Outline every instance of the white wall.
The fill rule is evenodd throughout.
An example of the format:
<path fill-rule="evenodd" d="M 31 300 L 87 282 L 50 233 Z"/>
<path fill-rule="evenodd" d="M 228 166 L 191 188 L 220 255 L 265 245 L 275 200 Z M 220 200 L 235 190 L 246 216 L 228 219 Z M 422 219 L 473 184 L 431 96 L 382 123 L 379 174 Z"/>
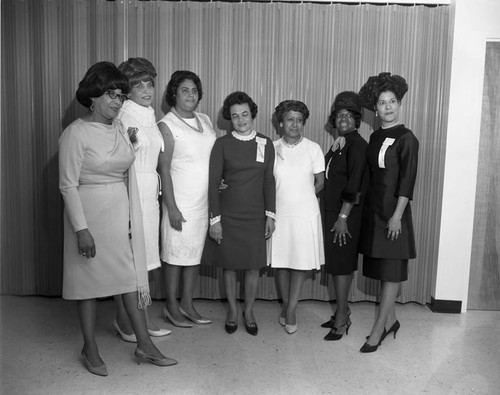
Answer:
<path fill-rule="evenodd" d="M 466 311 L 467 303 L 471 252 L 480 130 L 486 40 L 491 39 L 496 40 L 500 39 L 500 0 L 452 0 L 451 5 L 454 11 L 454 21 L 450 94 L 448 121 L 441 224 L 437 270 L 433 297 L 438 300 L 447 300 L 462 301 L 462 312 Z"/>

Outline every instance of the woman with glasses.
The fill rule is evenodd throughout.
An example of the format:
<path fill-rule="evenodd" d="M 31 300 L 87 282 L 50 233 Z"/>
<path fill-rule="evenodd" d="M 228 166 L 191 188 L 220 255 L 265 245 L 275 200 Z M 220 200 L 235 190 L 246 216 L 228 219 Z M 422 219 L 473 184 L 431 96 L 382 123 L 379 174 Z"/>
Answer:
<path fill-rule="evenodd" d="M 401 101 L 408 89 L 408 85 L 402 77 L 388 73 L 382 73 L 377 76 L 370 77 L 360 90 L 359 95 L 368 109 L 375 112 L 380 121 L 380 128 L 371 134 L 367 152 L 367 160 L 370 172 L 370 182 L 365 201 L 359 251 L 363 254 L 363 275 L 381 282 L 381 297 L 376 319 L 366 343 L 359 349 L 363 353 L 374 352 L 389 333 L 393 333 L 394 337 L 401 326 L 396 316 L 395 302 L 402 281 L 406 281 L 408 277 L 408 260 L 416 257 L 416 252 L 410 201 L 412 200 L 417 171 L 419 143 L 415 135 L 400 122 Z"/>
<path fill-rule="evenodd" d="M 183 328 L 192 328 L 193 324 L 202 325 L 210 324 L 212 320 L 202 317 L 196 310 L 193 303 L 193 293 L 197 281 L 208 225 L 208 174 L 210 153 L 216 137 L 209 116 L 196 111 L 203 94 L 201 80 L 195 73 L 185 70 L 178 70 L 173 73 L 167 85 L 166 100 L 171 110 L 157 123 L 165 141 L 165 151 L 161 153 L 159 160 L 160 172 L 163 188 L 162 200 L 163 204 L 163 213 L 161 225 L 161 258 L 164 263 L 163 267 L 166 303 L 163 309 L 163 316 L 176 326 Z M 182 285 L 180 304 L 177 300 L 180 281 Z"/>
<path fill-rule="evenodd" d="M 296 332 L 298 327 L 296 313 L 302 287 L 308 271 L 319 270 L 324 263 L 323 238 L 320 211 L 316 195 L 323 188 L 324 178 L 324 162 L 323 153 L 319 145 L 303 136 L 304 127 L 309 116 L 309 110 L 303 102 L 292 100 L 284 100 L 275 109 L 276 118 L 283 131 L 282 137 L 274 142 L 276 153 L 274 171 L 276 182 L 276 220 L 277 226 L 272 238 L 271 266 L 275 268 L 283 306 L 278 321 L 289 335 Z"/>
<path fill-rule="evenodd" d="M 358 268 L 358 242 L 360 233 L 361 223 L 363 196 L 367 179 L 366 154 L 367 142 L 359 135 L 358 130 L 361 123 L 361 107 L 358 95 L 354 92 L 345 91 L 338 94 L 335 98 L 329 120 L 334 129 L 335 140 L 331 148 L 325 157 L 326 169 L 326 179 L 322 197 L 322 202 L 325 215 L 324 229 L 326 272 L 332 275 L 336 302 L 336 311 L 329 321 L 321 325 L 331 329 L 324 339 L 330 341 L 340 340 L 348 331 L 351 324 L 348 299 L 354 271 Z"/>
<path fill-rule="evenodd" d="M 65 203 L 64 226 L 64 247 L 63 298 L 77 301 L 77 309 L 84 341 L 82 355 L 85 366 L 93 374 L 107 376 L 107 368 L 100 356 L 95 338 L 96 298 L 120 294 L 137 339 L 135 354 L 138 362 L 145 361 L 161 366 L 173 365 L 178 362 L 164 356 L 153 344 L 148 334 L 144 309 L 151 302 L 147 277 L 143 229 L 135 169 L 131 167 L 135 159 L 134 150 L 128 136 L 121 123 L 115 119 L 129 90 L 128 80 L 111 62 L 98 62 L 90 68 L 79 85 L 76 95 L 77 100 L 90 111 L 69 125 L 59 139 L 59 167 L 60 189 Z M 131 237 L 129 239 L 129 220 Z"/>
<path fill-rule="evenodd" d="M 129 85 L 129 100 L 125 101 L 117 117 L 122 123 L 125 128 L 131 132 L 130 138 L 133 144 L 136 158 L 134 163 L 139 191 L 146 248 L 147 271 L 150 271 L 161 267 L 159 255 L 159 209 L 158 196 L 160 191 L 159 176 L 157 172 L 158 159 L 159 155 L 164 149 L 163 139 L 156 123 L 155 112 L 151 106 L 154 100 L 156 71 L 153 65 L 145 58 L 130 58 L 117 67 L 127 77 Z M 124 341 L 137 342 L 132 327 L 125 310 L 121 296 L 117 295 L 115 299 L 117 307 L 117 316 L 113 323 L 116 330 Z M 167 329 L 161 329 L 151 320 L 147 309 L 145 310 L 149 334 L 156 337 L 168 335 L 172 332 Z"/>

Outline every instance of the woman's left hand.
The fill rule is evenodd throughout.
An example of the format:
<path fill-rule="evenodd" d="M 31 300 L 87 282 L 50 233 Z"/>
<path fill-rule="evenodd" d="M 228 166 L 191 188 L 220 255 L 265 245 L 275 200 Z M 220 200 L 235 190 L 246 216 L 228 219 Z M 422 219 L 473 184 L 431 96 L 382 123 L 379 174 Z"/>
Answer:
<path fill-rule="evenodd" d="M 401 233 L 401 220 L 393 216 L 393 217 L 390 218 L 386 227 L 388 231 L 387 232 L 387 238 L 394 240 L 398 238 Z"/>
<path fill-rule="evenodd" d="M 351 234 L 349 233 L 346 220 L 342 219 L 339 218 L 335 223 L 333 227 L 333 228 L 329 231 L 334 233 L 333 238 L 333 243 L 335 244 L 338 239 L 339 245 L 339 246 L 346 245 L 347 243 L 347 239 L 346 234 L 350 238 L 352 238 Z"/>
<path fill-rule="evenodd" d="M 268 239 L 271 237 L 275 229 L 275 221 L 273 218 L 269 217 L 268 216 L 266 220 L 265 231 L 265 238 Z"/>

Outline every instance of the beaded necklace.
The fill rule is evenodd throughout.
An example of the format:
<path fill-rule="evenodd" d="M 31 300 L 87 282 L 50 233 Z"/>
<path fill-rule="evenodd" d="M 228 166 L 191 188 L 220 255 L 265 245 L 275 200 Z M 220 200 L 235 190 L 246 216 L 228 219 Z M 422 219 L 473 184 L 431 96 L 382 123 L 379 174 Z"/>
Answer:
<path fill-rule="evenodd" d="M 284 138 L 285 137 L 282 137 L 282 141 L 283 145 L 284 145 L 289 148 L 293 148 L 299 144 L 303 139 L 303 138 L 302 134 L 299 139 L 293 143 L 287 143 Z"/>
<path fill-rule="evenodd" d="M 196 132 L 199 133 L 203 133 L 203 126 L 197 115 L 193 111 L 193 114 L 198 126 L 198 128 L 196 128 L 191 125 L 182 118 L 172 106 L 171 111 L 177 118 L 191 129 Z"/>

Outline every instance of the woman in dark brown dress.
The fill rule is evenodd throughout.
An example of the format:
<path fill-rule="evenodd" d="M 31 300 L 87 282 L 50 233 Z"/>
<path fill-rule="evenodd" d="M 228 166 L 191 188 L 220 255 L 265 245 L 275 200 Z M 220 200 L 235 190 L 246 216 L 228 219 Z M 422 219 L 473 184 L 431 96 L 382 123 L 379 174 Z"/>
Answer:
<path fill-rule="evenodd" d="M 402 281 L 406 281 L 408 276 L 408 260 L 416 257 L 415 243 L 410 202 L 412 199 L 417 170 L 419 143 L 412 131 L 399 122 L 401 101 L 408 88 L 404 78 L 388 73 L 382 73 L 375 77 L 371 77 L 358 93 L 369 109 L 375 110 L 382 126 L 371 134 L 367 152 L 367 159 L 370 171 L 370 182 L 364 205 L 362 229 L 359 251 L 364 255 L 363 266 L 363 275 L 381 281 L 381 296 L 379 309 L 370 335 L 360 351 L 364 353 L 375 351 L 387 335 L 391 333 L 395 336 L 400 327 L 395 310 L 395 301 Z"/>
<path fill-rule="evenodd" d="M 325 269 L 333 278 L 337 309 L 333 317 L 321 326 L 331 328 L 324 340 L 340 340 L 344 333 L 347 334 L 351 324 L 348 300 L 353 274 L 358 268 L 358 243 L 361 225 L 363 194 L 366 189 L 367 177 L 366 154 L 367 143 L 359 134 L 357 129 L 361 122 L 361 107 L 358 95 L 354 92 L 346 91 L 338 94 L 335 99 L 329 121 L 336 130 L 334 143 L 325 157 L 326 171 L 326 178 L 322 198 L 325 215 L 324 227 L 325 257 Z"/>

